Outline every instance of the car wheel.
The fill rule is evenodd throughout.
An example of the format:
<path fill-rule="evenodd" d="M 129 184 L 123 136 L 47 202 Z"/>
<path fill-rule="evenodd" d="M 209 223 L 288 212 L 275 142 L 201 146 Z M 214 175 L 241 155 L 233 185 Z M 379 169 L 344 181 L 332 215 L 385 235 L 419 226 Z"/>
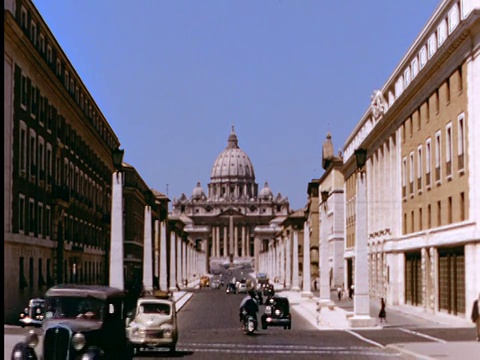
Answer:
<path fill-rule="evenodd" d="M 176 346 L 174 345 L 169 347 L 169 352 L 171 353 L 175 353 L 176 351 Z"/>
<path fill-rule="evenodd" d="M 289 324 L 288 327 L 289 331 L 291 328 L 291 324 Z"/>
<path fill-rule="evenodd" d="M 262 323 L 262 329 L 265 330 L 267 329 L 267 324 Z"/>

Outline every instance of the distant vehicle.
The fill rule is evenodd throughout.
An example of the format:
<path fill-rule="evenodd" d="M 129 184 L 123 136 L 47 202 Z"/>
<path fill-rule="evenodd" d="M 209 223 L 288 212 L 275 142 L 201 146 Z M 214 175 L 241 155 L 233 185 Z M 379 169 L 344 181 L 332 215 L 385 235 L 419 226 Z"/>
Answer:
<path fill-rule="evenodd" d="M 210 278 L 207 276 L 201 276 L 200 281 L 200 287 L 209 287 L 210 285 Z"/>
<path fill-rule="evenodd" d="M 19 316 L 19 322 L 22 327 L 29 326 L 41 327 L 45 314 L 45 300 L 41 298 L 34 298 L 30 299 L 28 305 L 24 310 Z"/>
<path fill-rule="evenodd" d="M 262 329 L 266 329 L 270 326 L 282 326 L 286 329 L 291 329 L 292 321 L 290 311 L 290 307 L 288 299 L 289 298 L 277 296 L 273 296 L 265 302 L 265 311 L 261 318 Z"/>
<path fill-rule="evenodd" d="M 127 333 L 129 344 L 134 356 L 141 350 L 145 349 L 168 348 L 170 352 L 175 352 L 176 345 L 178 338 L 177 316 L 175 302 L 160 295 L 155 297 L 155 293 L 153 296 L 147 296 L 138 299 L 134 315 L 130 313 L 127 319 Z"/>
<path fill-rule="evenodd" d="M 275 293 L 274 287 L 273 284 L 267 284 L 263 286 L 263 295 L 266 297 L 270 297 L 274 295 Z"/>
<path fill-rule="evenodd" d="M 228 283 L 226 287 L 226 293 L 229 294 L 236 294 L 236 287 L 234 283 Z"/>
<path fill-rule="evenodd" d="M 238 284 L 237 293 L 247 293 L 247 287 L 246 283 L 242 282 L 241 282 Z"/>
<path fill-rule="evenodd" d="M 218 279 L 214 279 L 211 283 L 210 287 L 212 288 L 210 289 L 219 289 L 221 286 L 221 281 Z"/>

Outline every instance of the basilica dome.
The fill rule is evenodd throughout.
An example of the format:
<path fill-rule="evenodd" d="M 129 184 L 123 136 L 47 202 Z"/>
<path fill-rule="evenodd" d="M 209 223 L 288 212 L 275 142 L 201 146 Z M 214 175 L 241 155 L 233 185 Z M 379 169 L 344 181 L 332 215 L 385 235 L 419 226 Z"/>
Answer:
<path fill-rule="evenodd" d="M 228 139 L 228 144 L 225 150 L 222 151 L 217 158 L 214 163 L 211 174 L 211 178 L 213 181 L 217 180 L 237 178 L 253 181 L 255 178 L 253 165 L 249 157 L 238 145 L 238 140 L 233 127 Z"/>

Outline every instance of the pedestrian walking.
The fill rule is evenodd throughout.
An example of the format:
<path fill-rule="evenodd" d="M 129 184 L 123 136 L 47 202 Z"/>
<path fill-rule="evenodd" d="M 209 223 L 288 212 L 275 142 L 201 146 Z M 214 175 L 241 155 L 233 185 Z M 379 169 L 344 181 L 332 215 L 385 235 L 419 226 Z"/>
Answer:
<path fill-rule="evenodd" d="M 349 289 L 349 299 L 352 300 L 353 300 L 354 290 L 354 285 L 352 284 Z"/>
<path fill-rule="evenodd" d="M 381 307 L 379 313 L 380 322 L 386 321 L 386 304 L 384 298 L 381 298 Z"/>
<path fill-rule="evenodd" d="M 342 287 L 338 286 L 337 291 L 338 300 L 341 301 L 342 299 Z"/>
<path fill-rule="evenodd" d="M 471 318 L 472 322 L 474 322 L 476 325 L 476 340 L 479 341 L 480 341 L 480 319 L 479 308 L 480 298 L 480 294 L 479 292 L 478 298 L 473 302 Z"/>

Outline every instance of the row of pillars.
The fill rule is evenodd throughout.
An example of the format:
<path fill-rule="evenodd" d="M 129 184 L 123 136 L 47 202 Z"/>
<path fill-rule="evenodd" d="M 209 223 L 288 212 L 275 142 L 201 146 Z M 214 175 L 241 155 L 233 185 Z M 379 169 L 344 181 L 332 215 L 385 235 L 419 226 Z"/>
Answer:
<path fill-rule="evenodd" d="M 212 246 L 212 257 L 227 257 L 231 255 L 235 257 L 250 257 L 252 256 L 250 248 L 250 232 L 248 226 L 233 226 L 233 217 L 230 217 L 229 226 L 213 226 L 211 230 Z M 240 255 L 239 252 L 239 234 L 241 232 L 241 242 Z M 223 229 L 223 237 L 221 237 L 221 232 Z"/>

